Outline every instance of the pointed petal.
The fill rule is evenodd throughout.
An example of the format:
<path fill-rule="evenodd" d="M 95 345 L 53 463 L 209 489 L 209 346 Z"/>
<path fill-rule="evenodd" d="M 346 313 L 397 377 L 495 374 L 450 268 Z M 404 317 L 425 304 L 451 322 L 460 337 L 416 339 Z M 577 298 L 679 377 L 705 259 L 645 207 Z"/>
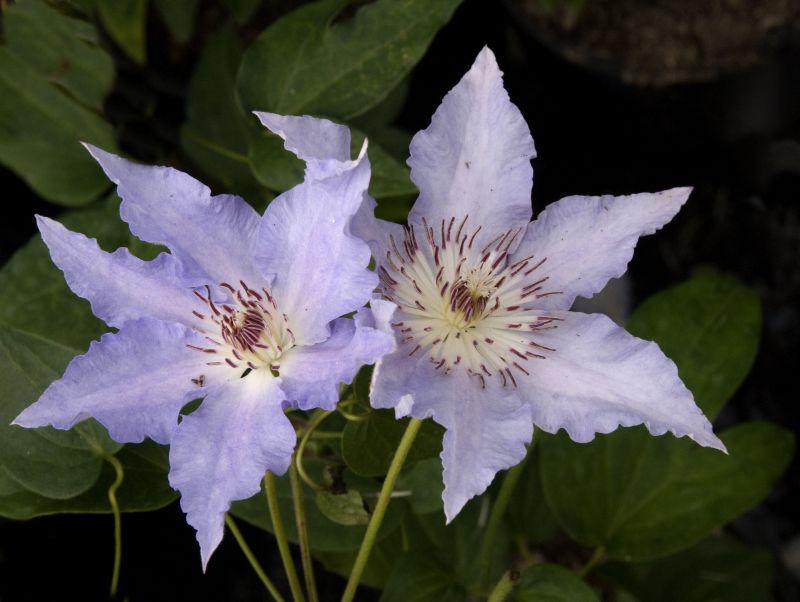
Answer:
<path fill-rule="evenodd" d="M 567 197 L 548 206 L 528 228 L 516 253 L 518 257 L 532 255 L 536 258 L 547 260 L 536 273 L 548 277 L 545 290 L 562 292 L 536 301 L 536 308 L 569 309 L 576 296 L 590 297 L 601 290 L 609 280 L 623 275 L 633 255 L 634 248 L 640 236 L 652 234 L 671 220 L 688 198 L 692 188 L 674 188 L 663 192 L 638 194 L 617 197 L 611 196 L 591 197 L 577 196 Z"/>
<path fill-rule="evenodd" d="M 110 254 L 100 249 L 95 239 L 91 239 L 67 229 L 60 223 L 45 217 L 37 216 L 37 224 L 53 261 L 62 271 L 71 290 L 90 302 L 93 313 L 112 327 L 121 327 L 126 321 L 144 317 L 152 317 L 191 325 L 196 321 L 191 311 L 197 308 L 197 303 L 193 301 L 189 281 L 184 277 L 181 265 L 173 255 L 162 253 L 149 263 L 132 256 L 124 247 Z"/>
<path fill-rule="evenodd" d="M 532 439 L 533 427 L 529 409 L 515 393 L 492 382 L 484 390 L 474 381 L 463 375 L 461 385 L 452 387 L 450 394 L 436 405 L 433 418 L 447 429 L 444 437 L 442 455 L 444 488 L 443 497 L 445 514 L 448 523 L 453 520 L 469 499 L 484 492 L 499 471 L 514 466 L 523 460 L 527 452 L 526 446 Z"/>
<path fill-rule="evenodd" d="M 210 393 L 197 411 L 185 417 L 174 434 L 170 449 L 170 485 L 181 493 L 181 507 L 187 515 L 187 521 L 196 529 L 204 569 L 222 538 L 224 526 L 224 515 L 233 500 L 245 499 L 257 493 L 266 469 L 279 476 L 288 469 L 295 442 L 295 432 L 282 409 L 283 393 L 280 388 L 280 381 L 266 371 L 254 371 L 246 377 L 234 380 Z"/>
<path fill-rule="evenodd" d="M 258 213 L 239 197 L 228 195 L 211 196 L 208 187 L 186 174 L 172 168 L 139 165 L 87 144 L 87 148 L 113 182 L 118 185 L 118 192 L 123 201 L 120 208 L 121 215 L 136 236 L 148 242 L 167 245 L 194 277 L 203 280 L 197 285 L 224 282 L 236 283 L 241 279 L 252 284 L 262 280 L 253 266 L 251 257 L 252 245 L 258 220 Z"/>
<path fill-rule="evenodd" d="M 255 260 L 263 274 L 275 277 L 271 291 L 277 301 L 279 310 L 287 314 L 295 338 L 300 344 L 307 345 L 325 340 L 328 336 L 328 323 L 338 317 L 356 310 L 367 302 L 378 281 L 376 274 L 367 269 L 370 257 L 368 245 L 348 232 L 350 221 L 360 205 L 369 180 L 369 164 L 362 159 L 355 167 L 337 176 L 318 181 L 307 181 L 284 193 L 269 205 L 261 221 L 257 235 Z"/>
<path fill-rule="evenodd" d="M 330 338 L 322 343 L 308 347 L 296 347 L 291 350 L 286 360 L 282 362 L 280 371 L 283 382 L 282 387 L 286 394 L 286 398 L 304 410 L 320 407 L 329 410 L 334 408 L 339 398 L 339 383 L 351 383 L 361 365 L 373 363 L 394 347 L 394 336 L 370 327 L 361 325 L 349 318 L 341 318 L 333 321 Z"/>
<path fill-rule="evenodd" d="M 206 386 L 215 380 L 205 364 L 207 358 L 204 354 L 188 349 L 187 344 L 202 344 L 202 339 L 185 326 L 151 319 L 143 319 L 128 322 L 119 332 L 106 334 L 97 342 L 92 343 L 87 353 L 72 359 L 63 377 L 50 385 L 36 403 L 32 404 L 15 419 L 14 424 L 29 428 L 50 425 L 60 429 L 68 429 L 81 420 L 93 417 L 107 428 L 112 439 L 120 443 L 141 442 L 146 436 L 162 444 L 168 443 L 176 426 L 180 409 L 189 401 L 204 394 L 204 389 L 191 381 L 204 373 Z"/>
<path fill-rule="evenodd" d="M 530 403 L 534 423 L 550 434 L 564 428 L 573 440 L 581 443 L 591 441 L 597 433 L 608 433 L 620 426 L 645 425 L 652 435 L 661 435 L 668 431 L 678 437 L 687 436 L 701 445 L 725 451 L 722 442 L 714 435 L 711 424 L 694 402 L 692 394 L 681 381 L 675 364 L 667 358 L 656 344 L 633 337 L 602 314 L 589 315 L 570 312 L 549 312 L 562 320 L 555 329 L 535 332 L 532 336 L 537 343 L 556 350 L 545 353 L 546 359 L 529 361 L 525 366 L 530 372 L 530 377 L 520 377 L 520 392 Z"/>
<path fill-rule="evenodd" d="M 286 116 L 265 112 L 254 112 L 264 126 L 285 140 L 285 148 L 307 163 L 306 174 L 307 179 L 321 179 L 338 173 L 350 163 L 350 131 L 347 127 L 328 120 L 307 116 Z"/>
<path fill-rule="evenodd" d="M 477 242 L 486 241 L 511 228 L 525 227 L 531 216 L 532 169 L 529 161 L 535 156 L 534 145 L 528 127 L 516 106 L 511 103 L 503 85 L 501 72 L 491 51 L 484 48 L 467 74 L 445 97 L 434 115 L 430 126 L 414 136 L 410 148 L 411 178 L 420 190 L 420 195 L 409 216 L 409 222 L 419 223 L 424 216 L 432 225 L 468 214 L 473 227 L 482 226 Z"/>

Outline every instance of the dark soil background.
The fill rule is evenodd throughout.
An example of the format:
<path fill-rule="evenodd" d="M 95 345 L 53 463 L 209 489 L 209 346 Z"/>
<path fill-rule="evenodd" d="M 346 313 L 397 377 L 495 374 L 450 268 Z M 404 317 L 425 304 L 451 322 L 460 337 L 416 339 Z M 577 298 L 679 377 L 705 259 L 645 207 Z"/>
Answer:
<path fill-rule="evenodd" d="M 657 43 L 625 35 L 627 17 L 614 21 L 621 12 L 589 13 L 591 23 L 562 22 L 558 18 L 520 10 L 522 2 L 465 1 L 413 74 L 408 103 L 398 123 L 411 132 L 426 127 L 439 101 L 468 68 L 480 48 L 487 43 L 495 52 L 506 75 L 507 90 L 528 120 L 540 158 L 535 160 L 534 211 L 568 194 L 640 193 L 684 184 L 696 189 L 682 213 L 657 236 L 641 240 L 630 270 L 634 303 L 687 277 L 700 265 L 711 265 L 736 276 L 759 292 L 765 309 L 761 351 L 750 376 L 718 421 L 721 426 L 752 418 L 765 418 L 800 432 L 798 363 L 800 356 L 800 29 L 791 10 L 778 28 L 758 29 L 758 1 L 692 2 L 693 6 L 732 6 L 746 21 L 748 7 L 753 10 L 745 60 L 702 61 L 702 78 L 683 76 L 692 71 L 684 54 L 672 73 L 662 73 L 659 87 L 639 87 L 626 66 L 645 50 L 651 74 L 668 69 L 669 56 L 680 46 L 681 35 L 663 47 L 666 67 L 660 64 Z M 112 519 L 110 516 L 49 516 L 22 523 L 0 519 L 0 602 L 106 599 L 113 550 Z M 193 532 L 185 523 L 177 504 L 151 514 L 123 515 L 123 574 L 120 590 L 129 601 L 224 601 L 267 600 L 263 591 L 234 542 L 227 537 L 216 553 L 205 576 L 202 573 Z M 151 61 L 144 72 L 120 59 L 119 80 L 106 108 L 111 119 L 124 130 L 122 147 L 142 161 L 174 155 L 181 121 L 183 97 L 197 47 L 172 48 L 163 29 L 155 20 L 149 28 Z M 777 554 L 774 598 L 780 602 L 800 599 L 800 588 L 788 565 L 798 574 L 800 525 L 796 511 L 800 501 L 797 460 L 766 502 L 745 515 L 727 529 L 748 544 L 766 546 Z M 0 169 L 5 212 L 0 222 L 0 264 L 34 234 L 33 212 L 55 215 L 59 209 L 40 201 L 11 173 Z M 691 29 L 697 48 L 726 48 L 722 38 L 732 30 L 692 24 L 714 22 L 714 16 L 697 9 L 680 18 Z M 286 591 L 281 569 L 271 537 L 255 529 L 241 528 L 279 586 Z M 332 575 L 319 580 L 324 600 L 337 600 L 344 582 Z M 216 8 L 202 1 L 198 30 L 214 30 Z M 297 2 L 269 3 L 259 18 L 263 23 Z M 628 40 L 596 46 L 593 40 Z M 769 3 L 796 9 L 789 0 Z M 378 599 L 364 590 L 358 600 Z"/>

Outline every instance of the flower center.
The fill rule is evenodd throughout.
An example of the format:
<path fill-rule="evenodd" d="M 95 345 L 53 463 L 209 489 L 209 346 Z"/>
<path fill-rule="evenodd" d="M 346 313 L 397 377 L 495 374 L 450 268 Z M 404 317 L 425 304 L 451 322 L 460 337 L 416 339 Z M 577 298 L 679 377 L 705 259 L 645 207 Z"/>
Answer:
<path fill-rule="evenodd" d="M 279 311 L 274 297 L 264 288 L 259 292 L 249 287 L 243 280 L 238 288 L 224 282 L 219 285 L 230 293 L 230 302 L 214 303 L 209 290 L 204 294 L 195 289 L 194 293 L 206 308 L 206 312 L 196 311 L 191 312 L 208 327 L 198 329 L 210 343 L 209 347 L 187 346 L 201 352 L 218 356 L 212 361 L 206 365 L 214 366 L 226 364 L 234 369 L 252 370 L 267 368 L 276 374 L 280 368 L 280 357 L 294 345 L 295 338 L 288 324 L 288 317 Z"/>
<path fill-rule="evenodd" d="M 487 377 L 498 377 L 503 385 L 517 386 L 515 372 L 530 375 L 524 364 L 532 359 L 545 359 L 546 353 L 556 351 L 533 340 L 537 331 L 556 327 L 557 318 L 535 309 L 537 299 L 561 292 L 544 290 L 548 278 L 536 273 L 546 259 L 535 260 L 532 255 L 509 263 L 509 250 L 522 229 L 508 230 L 479 249 L 474 242 L 481 226 L 469 232 L 466 215 L 457 226 L 455 217 L 443 221 L 434 228 L 423 219 L 424 238 L 421 245 L 417 237 L 418 225 L 406 226 L 402 242 L 390 238 L 390 248 L 382 259 L 379 273 L 383 295 L 398 305 L 398 321 L 393 323 L 410 355 L 426 354 L 437 369 L 446 375 L 455 369 L 464 369 L 485 387 Z"/>

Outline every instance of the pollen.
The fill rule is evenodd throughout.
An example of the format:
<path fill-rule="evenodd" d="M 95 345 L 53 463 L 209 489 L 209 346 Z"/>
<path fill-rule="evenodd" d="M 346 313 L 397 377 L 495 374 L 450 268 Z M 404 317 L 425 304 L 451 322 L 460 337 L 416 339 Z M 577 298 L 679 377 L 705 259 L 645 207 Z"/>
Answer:
<path fill-rule="evenodd" d="M 192 349 L 215 356 L 212 361 L 206 362 L 210 366 L 227 366 L 245 371 L 265 368 L 278 375 L 281 357 L 296 343 L 286 315 L 280 312 L 276 301 L 265 287 L 257 291 L 241 280 L 238 288 L 226 282 L 221 283 L 219 289 L 225 292 L 227 299 L 216 302 L 212 299 L 212 292 L 208 288 L 203 292 L 195 290 L 194 294 L 205 307 L 206 312 L 196 311 L 192 312 L 202 325 L 196 328 L 205 337 L 209 344 L 206 348 L 189 345 Z"/>
<path fill-rule="evenodd" d="M 548 278 L 540 270 L 546 259 L 530 256 L 511 260 L 511 250 L 522 229 L 510 229 L 481 247 L 475 243 L 481 228 L 469 229 L 469 215 L 458 219 L 453 217 L 433 226 L 424 221 L 405 227 L 402 241 L 391 237 L 389 248 L 381 262 L 379 273 L 383 295 L 399 306 L 393 326 L 400 335 L 401 344 L 411 356 L 427 356 L 435 369 L 446 375 L 455 370 L 465 370 L 480 386 L 485 387 L 487 378 L 497 378 L 503 386 L 517 386 L 519 374 L 530 375 L 527 362 L 546 358 L 554 349 L 542 345 L 535 340 L 538 331 L 556 327 L 560 319 L 536 308 L 537 299 L 561 292 L 546 290 Z"/>

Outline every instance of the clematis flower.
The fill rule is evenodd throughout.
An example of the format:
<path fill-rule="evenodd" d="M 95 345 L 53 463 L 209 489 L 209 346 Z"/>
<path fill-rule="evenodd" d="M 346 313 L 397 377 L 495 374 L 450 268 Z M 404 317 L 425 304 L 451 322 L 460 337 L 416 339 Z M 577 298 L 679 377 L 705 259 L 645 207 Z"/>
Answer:
<path fill-rule="evenodd" d="M 639 236 L 653 233 L 672 219 L 690 195 L 689 187 L 627 196 L 570 196 L 550 205 L 530 224 L 533 142 L 525 121 L 504 90 L 501 73 L 491 50 L 484 49 L 463 79 L 445 97 L 428 128 L 415 135 L 410 148 L 411 177 L 420 193 L 405 227 L 371 218 L 374 201 L 368 200 L 354 225 L 370 244 L 380 273 L 382 295 L 399 306 L 390 323 L 399 347 L 378 362 L 373 375 L 371 402 L 376 408 L 394 408 L 398 416 L 431 417 L 447 429 L 443 442 L 444 510 L 450 522 L 470 498 L 485 491 L 497 472 L 521 462 L 535 426 L 552 434 L 563 428 L 575 442 L 587 442 L 618 427 L 644 424 L 652 435 L 688 436 L 701 445 L 725 449 L 680 379 L 676 367 L 654 343 L 635 338 L 603 315 L 590 315 L 568 311 L 577 296 L 590 297 L 625 272 Z M 287 148 L 322 135 L 311 128 L 280 127 L 266 119 L 287 141 Z"/>
<path fill-rule="evenodd" d="M 137 165 L 93 147 L 86 147 L 119 189 L 122 217 L 138 238 L 171 248 L 150 262 L 139 260 L 124 249 L 108 254 L 93 241 L 45 217 L 37 217 L 42 237 L 72 290 L 90 302 L 93 313 L 118 330 L 92 343 L 87 353 L 72 360 L 64 375 L 14 420 L 21 427 L 53 426 L 65 430 L 89 416 L 99 420 L 117 442 L 141 442 L 145 436 L 170 447 L 170 484 L 181 493 L 181 505 L 197 534 L 204 568 L 222 537 L 224 516 L 232 501 L 255 495 L 266 469 L 279 476 L 287 470 L 295 443 L 295 431 L 283 411 L 287 408 L 333 408 L 337 402 L 339 382 L 350 382 L 360 365 L 372 362 L 395 345 L 389 335 L 343 315 L 360 309 L 369 299 L 379 279 L 367 267 L 371 256 L 367 244 L 349 233 L 349 223 L 362 202 L 371 171 L 364 151 L 357 160 L 327 161 L 325 173 L 309 179 L 272 201 L 262 217 L 240 198 L 228 195 L 211 196 L 207 186 L 172 168 Z M 196 398 L 204 398 L 198 410 L 179 419 L 182 406 Z"/>

